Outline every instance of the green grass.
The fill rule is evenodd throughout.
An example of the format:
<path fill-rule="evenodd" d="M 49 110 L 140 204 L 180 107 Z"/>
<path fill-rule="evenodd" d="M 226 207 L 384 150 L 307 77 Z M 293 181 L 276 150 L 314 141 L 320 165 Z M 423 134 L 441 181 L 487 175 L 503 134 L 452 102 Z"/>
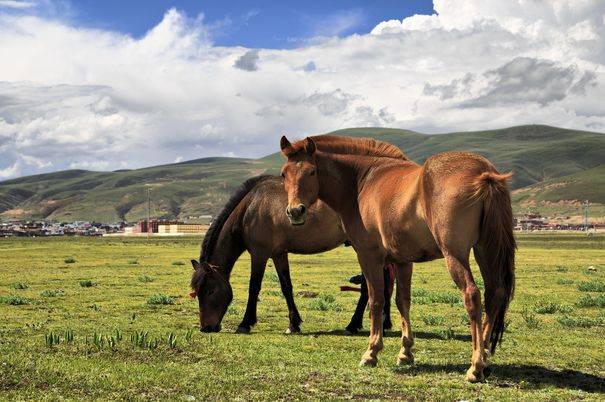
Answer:
<path fill-rule="evenodd" d="M 582 307 L 605 307 L 605 295 L 603 295 L 593 296 L 589 294 L 585 295 L 582 295 L 578 300 L 576 304 L 577 306 Z"/>
<path fill-rule="evenodd" d="M 605 282 L 605 251 L 603 236 L 531 236 L 519 237 L 516 295 L 510 308 L 504 340 L 491 360 L 493 372 L 485 384 L 468 384 L 464 379 L 471 352 L 469 325 L 464 307 L 457 303 L 441 302 L 457 294 L 442 260 L 414 265 L 411 320 L 415 336 L 415 364 L 399 368 L 394 363 L 400 347 L 398 316 L 393 300 L 394 330 L 387 332 L 377 368 L 361 368 L 357 365 L 367 345 L 368 315 L 364 317 L 365 330 L 358 336 L 343 336 L 359 294 L 337 290 L 349 276 L 360 272 L 352 249 L 342 247 L 319 256 L 290 256 L 295 299 L 303 319 L 301 335 L 285 336 L 289 314 L 277 281 L 264 280 L 258 306 L 258 322 L 249 336 L 234 333 L 245 312 L 250 268 L 250 257 L 244 253 L 231 274 L 235 298 L 224 319 L 222 333 L 201 334 L 197 327 L 197 301 L 188 297 L 191 269 L 171 269 L 171 263 L 199 255 L 200 237 L 133 239 L 105 238 L 18 238 L 1 240 L 0 297 L 0 400 L 114 400 L 118 399 L 209 400 L 298 400 L 303 399 L 326 400 L 356 399 L 459 400 L 602 400 L 605 392 L 605 351 L 602 346 L 603 306 L 596 301 L 604 294 L 579 291 L 578 282 Z M 173 304 L 148 305 L 147 301 L 157 295 L 172 299 Z M 60 297 L 40 297 L 46 289 L 62 289 L 66 293 Z M 554 314 L 536 314 L 535 307 L 544 305 L 550 311 L 554 304 Z M 65 267 L 64 256 L 72 254 L 79 264 Z M 16 290 L 9 285 L 20 282 L 29 284 L 29 288 Z M 529 327 L 525 319 L 532 316 L 538 327 Z M 81 288 L 84 279 L 100 285 Z M 140 282 L 142 274 L 154 278 L 153 282 Z M 557 284 L 558 277 L 574 281 L 570 284 Z M 574 310 L 565 314 L 558 309 L 574 305 Z M 597 272 L 588 274 L 585 267 L 595 265 Z M 321 300 L 323 310 L 315 309 L 315 299 Z M 567 272 L 556 272 L 556 266 L 565 265 Z M 479 276 L 476 264 L 472 261 L 473 274 Z M 124 263 L 137 258 L 139 265 Z"/>
<path fill-rule="evenodd" d="M 40 295 L 44 297 L 56 297 L 65 295 L 65 291 L 60 289 L 48 289 L 46 290 L 42 291 Z"/>
<path fill-rule="evenodd" d="M 581 282 L 578 284 L 578 288 L 580 291 L 587 292 L 605 292 L 605 282 L 597 281 L 592 280 L 594 281 L 585 281 Z"/>
<path fill-rule="evenodd" d="M 152 305 L 170 305 L 175 304 L 175 298 L 168 296 L 160 294 L 156 294 L 148 298 L 147 303 L 147 304 Z"/>

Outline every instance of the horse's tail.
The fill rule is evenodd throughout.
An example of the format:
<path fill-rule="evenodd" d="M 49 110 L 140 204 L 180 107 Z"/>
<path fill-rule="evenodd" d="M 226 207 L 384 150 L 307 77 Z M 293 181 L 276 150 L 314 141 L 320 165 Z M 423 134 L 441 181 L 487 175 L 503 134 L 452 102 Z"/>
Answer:
<path fill-rule="evenodd" d="M 505 314 L 514 293 L 515 281 L 515 270 L 514 261 L 516 246 L 513 230 L 513 216 L 510 195 L 507 184 L 507 179 L 511 177 L 512 173 L 502 174 L 492 171 L 487 171 L 478 176 L 473 183 L 474 191 L 474 199 L 483 201 L 483 210 L 479 242 L 475 248 L 475 254 L 480 256 L 479 263 L 485 284 L 485 305 L 487 317 L 493 319 L 493 325 L 491 333 L 487 334 L 491 353 L 494 353 L 497 345 L 501 340 L 505 329 Z"/>

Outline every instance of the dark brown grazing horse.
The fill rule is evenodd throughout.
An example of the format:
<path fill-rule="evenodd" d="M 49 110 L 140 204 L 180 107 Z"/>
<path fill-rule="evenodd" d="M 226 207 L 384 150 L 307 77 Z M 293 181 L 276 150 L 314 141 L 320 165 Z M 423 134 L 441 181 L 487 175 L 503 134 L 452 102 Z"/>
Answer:
<path fill-rule="evenodd" d="M 289 312 L 289 327 L 286 332 L 300 332 L 301 319 L 294 300 L 287 253 L 314 254 L 332 249 L 344 243 L 346 238 L 339 216 L 323 203 L 317 203 L 307 214 L 310 225 L 293 227 L 283 213 L 283 205 L 288 201 L 281 177 L 264 175 L 248 179 L 233 195 L 211 225 L 203 241 L 200 261 L 192 260 L 194 271 L 191 282 L 192 296 L 198 296 L 200 323 L 200 329 L 205 332 L 217 332 L 233 296 L 230 280 L 231 270 L 242 253 L 247 250 L 251 256 L 251 274 L 247 307 L 242 321 L 236 331 L 247 334 L 257 322 L 257 302 L 267 261 L 270 257 L 274 263 Z M 347 329 L 355 333 L 361 326 L 367 302 L 362 297 Z M 388 302 L 385 306 L 386 325 L 390 327 Z"/>
<path fill-rule="evenodd" d="M 422 166 L 412 162 L 395 146 L 371 139 L 330 136 L 315 136 L 292 144 L 283 136 L 281 140 L 281 149 L 287 160 L 281 171 L 288 196 L 286 213 L 293 224 L 315 224 L 306 220 L 306 211 L 318 200 L 325 202 L 340 215 L 349 239 L 355 249 L 368 285 L 371 322 L 369 345 L 361 360 L 362 365 L 376 365 L 378 352 L 384 347 L 381 314 L 383 306 L 383 267 L 386 261 L 396 264 L 397 289 L 396 298 L 402 325 L 402 345 L 398 358 L 398 364 L 413 362 L 413 337 L 409 317 L 412 263 L 444 258 L 449 272 L 462 294 L 470 322 L 473 351 L 467 378 L 470 382 L 483 381 L 488 352 L 493 353 L 503 334 L 505 313 L 513 294 L 515 280 L 514 269 L 515 242 L 512 229 L 512 207 L 506 180 L 510 175 L 501 175 L 488 160 L 479 155 L 461 152 L 448 152 L 431 156 Z M 481 296 L 470 269 L 469 257 L 472 248 L 485 284 L 485 319 L 482 323 Z"/>

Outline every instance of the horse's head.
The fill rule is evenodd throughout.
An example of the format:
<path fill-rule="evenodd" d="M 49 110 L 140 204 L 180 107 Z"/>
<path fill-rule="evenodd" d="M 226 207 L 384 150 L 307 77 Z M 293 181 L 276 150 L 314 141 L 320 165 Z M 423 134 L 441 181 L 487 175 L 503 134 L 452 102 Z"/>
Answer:
<path fill-rule="evenodd" d="M 311 138 L 307 138 L 303 141 L 293 146 L 285 136 L 281 137 L 281 150 L 287 160 L 282 169 L 282 176 L 284 180 L 285 189 L 288 195 L 288 205 L 286 209 L 286 213 L 292 225 L 301 225 L 305 223 L 308 208 L 317 201 L 319 192 L 319 185 L 315 155 L 316 149 L 316 144 Z"/>
<path fill-rule="evenodd" d="M 233 298 L 233 294 L 231 286 L 227 279 L 223 275 L 217 271 L 215 267 L 205 262 L 199 262 L 195 260 L 191 260 L 194 270 L 191 282 L 192 291 L 190 294 L 193 298 L 197 297 L 199 306 L 200 331 L 205 332 L 219 332 L 221 328 L 221 322 Z"/>

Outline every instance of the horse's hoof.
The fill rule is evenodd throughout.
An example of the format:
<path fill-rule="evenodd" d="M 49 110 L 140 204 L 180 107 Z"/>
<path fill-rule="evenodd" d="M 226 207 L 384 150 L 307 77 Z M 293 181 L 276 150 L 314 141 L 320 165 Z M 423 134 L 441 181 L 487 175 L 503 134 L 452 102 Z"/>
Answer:
<path fill-rule="evenodd" d="M 365 358 L 364 356 L 360 362 L 359 366 L 362 367 L 376 367 L 377 363 L 377 359 L 375 358 Z"/>
<path fill-rule="evenodd" d="M 348 327 L 344 329 L 344 334 L 349 336 L 358 334 L 358 329 Z"/>
<path fill-rule="evenodd" d="M 467 381 L 471 383 L 476 383 L 485 381 L 485 378 L 483 372 L 481 372 L 475 371 L 471 366 L 467 372 L 466 377 Z"/>
<path fill-rule="evenodd" d="M 236 333 L 239 334 L 250 334 L 251 330 L 252 329 L 248 327 L 238 326 L 237 330 L 236 328 Z"/>
<path fill-rule="evenodd" d="M 403 366 L 413 364 L 414 360 L 414 357 L 412 353 L 409 353 L 409 355 L 402 355 L 398 356 L 397 361 L 397 365 L 399 366 Z"/>
<path fill-rule="evenodd" d="M 299 334 L 301 333 L 301 329 L 299 328 L 294 328 L 290 327 L 286 329 L 284 333 L 287 334 Z"/>

